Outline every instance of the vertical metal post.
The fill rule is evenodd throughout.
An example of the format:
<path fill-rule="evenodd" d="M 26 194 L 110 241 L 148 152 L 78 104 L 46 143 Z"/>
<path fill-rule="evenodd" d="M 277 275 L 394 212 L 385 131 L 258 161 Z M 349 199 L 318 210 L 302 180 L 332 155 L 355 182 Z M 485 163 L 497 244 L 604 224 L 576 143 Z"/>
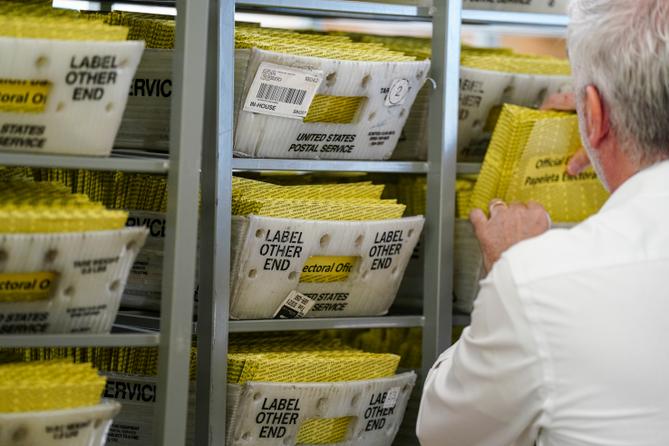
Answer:
<path fill-rule="evenodd" d="M 161 342 L 159 352 L 159 375 L 155 427 L 155 444 L 162 446 L 184 446 L 186 436 L 189 378 L 189 366 L 192 335 L 191 331 L 197 238 L 199 175 L 202 146 L 202 121 L 204 109 L 204 77 L 206 38 L 207 9 L 205 1 L 177 0 L 176 39 L 172 71 L 174 85 L 171 105 L 170 138 L 170 168 L 168 178 L 169 195 L 163 273 L 161 313 Z"/>
<path fill-rule="evenodd" d="M 209 40 L 207 62 L 205 127 L 202 178 L 202 210 L 200 264 L 200 281 L 198 311 L 198 364 L 196 424 L 196 445 L 225 445 L 226 421 L 227 360 L 230 278 L 230 241 L 232 173 L 234 66 L 234 0 L 210 0 Z"/>
<path fill-rule="evenodd" d="M 424 311 L 425 321 L 423 336 L 423 379 L 439 354 L 450 345 L 452 326 L 453 254 L 454 245 L 455 191 L 459 97 L 459 83 L 462 0 L 434 0 L 432 47 L 432 77 L 436 83 L 436 88 L 431 97 L 429 114 L 430 124 L 429 147 L 428 151 L 427 200 L 425 243 Z"/>

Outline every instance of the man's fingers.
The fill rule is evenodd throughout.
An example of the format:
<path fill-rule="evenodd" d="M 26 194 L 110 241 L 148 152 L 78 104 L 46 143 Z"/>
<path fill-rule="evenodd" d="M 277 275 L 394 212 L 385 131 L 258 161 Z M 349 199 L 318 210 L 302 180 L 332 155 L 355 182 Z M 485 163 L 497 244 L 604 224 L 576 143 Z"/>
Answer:
<path fill-rule="evenodd" d="M 535 201 L 531 200 L 529 200 L 526 204 L 528 209 L 533 210 L 541 210 L 545 211 L 545 208 L 539 203 Z"/>
<path fill-rule="evenodd" d="M 508 207 L 513 211 L 517 212 L 521 212 L 528 209 L 528 205 L 522 202 L 511 202 Z"/>
<path fill-rule="evenodd" d="M 481 227 L 483 227 L 488 220 L 485 214 L 482 210 L 477 208 L 477 209 L 472 210 L 469 217 L 471 222 L 474 227 L 476 233 L 478 234 Z"/>
<path fill-rule="evenodd" d="M 542 110 L 551 110 L 572 111 L 576 109 L 575 97 L 573 93 L 556 93 L 549 96 L 544 102 L 540 108 Z"/>
<path fill-rule="evenodd" d="M 567 173 L 572 176 L 578 175 L 587 168 L 590 164 L 590 160 L 587 153 L 584 148 L 580 148 L 571 158 L 568 163 L 567 168 Z"/>
<path fill-rule="evenodd" d="M 507 205 L 503 200 L 496 198 L 489 203 L 489 210 L 491 218 L 492 218 L 500 212 L 500 210 L 508 208 L 507 207 Z"/>
<path fill-rule="evenodd" d="M 469 218 L 473 226 L 475 235 L 479 242 L 480 243 L 485 273 L 487 274 L 492 266 L 491 262 L 486 254 L 487 239 L 485 236 L 486 226 L 489 221 L 483 210 L 476 208 L 470 212 Z"/>

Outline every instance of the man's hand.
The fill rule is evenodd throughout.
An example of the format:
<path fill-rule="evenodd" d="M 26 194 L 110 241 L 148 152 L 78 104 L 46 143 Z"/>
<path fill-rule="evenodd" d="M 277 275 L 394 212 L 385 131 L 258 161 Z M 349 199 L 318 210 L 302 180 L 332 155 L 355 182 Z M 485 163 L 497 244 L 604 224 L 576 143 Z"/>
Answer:
<path fill-rule="evenodd" d="M 541 110 L 549 110 L 572 111 L 576 110 L 576 101 L 573 93 L 557 93 L 548 97 L 541 106 Z M 567 167 L 567 173 L 572 176 L 576 176 L 587 168 L 590 164 L 589 158 L 584 148 L 581 148 L 575 153 L 569 161 Z"/>
<path fill-rule="evenodd" d="M 569 160 L 567 166 L 567 173 L 571 176 L 576 176 L 590 166 L 591 162 L 587 153 L 584 148 L 580 148 Z"/>
<path fill-rule="evenodd" d="M 489 220 L 481 209 L 474 209 L 470 215 L 470 220 L 474 227 L 475 234 L 480 243 L 486 274 L 490 271 L 494 264 L 507 249 L 519 242 L 539 235 L 550 229 L 551 224 L 549 215 L 540 203 L 530 202 L 526 204 L 514 203 L 508 205 L 499 199 L 493 199 L 489 205 L 490 215 Z"/>
<path fill-rule="evenodd" d="M 542 110 L 572 111 L 576 110 L 576 104 L 575 97 L 573 93 L 569 92 L 570 93 L 555 93 L 547 97 L 544 102 L 540 108 Z"/>

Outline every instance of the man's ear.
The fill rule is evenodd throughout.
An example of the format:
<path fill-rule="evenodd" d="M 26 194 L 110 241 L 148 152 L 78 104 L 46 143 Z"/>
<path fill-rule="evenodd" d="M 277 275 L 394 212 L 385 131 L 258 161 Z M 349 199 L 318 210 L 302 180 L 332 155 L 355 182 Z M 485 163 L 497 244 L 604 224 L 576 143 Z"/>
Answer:
<path fill-rule="evenodd" d="M 596 150 L 601 146 L 603 140 L 608 137 L 610 129 L 610 124 L 609 115 L 603 100 L 598 90 L 595 86 L 590 85 L 586 87 L 585 96 L 585 116 L 587 128 L 587 136 L 591 147 Z"/>

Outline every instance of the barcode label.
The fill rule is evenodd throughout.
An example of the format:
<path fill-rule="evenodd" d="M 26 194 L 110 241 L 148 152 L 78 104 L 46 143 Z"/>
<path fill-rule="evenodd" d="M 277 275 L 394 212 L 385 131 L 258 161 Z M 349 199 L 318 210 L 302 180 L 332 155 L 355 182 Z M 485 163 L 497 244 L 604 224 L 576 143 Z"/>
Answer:
<path fill-rule="evenodd" d="M 306 90 L 284 87 L 262 83 L 258 91 L 256 98 L 275 102 L 281 102 L 291 104 L 302 105 L 302 104 L 307 92 Z"/>
<path fill-rule="evenodd" d="M 311 71 L 262 62 L 257 71 L 247 94 L 243 110 L 249 112 L 285 117 L 296 119 L 302 119 L 306 116 L 314 96 L 323 79 L 322 71 Z"/>
<path fill-rule="evenodd" d="M 386 395 L 383 406 L 384 409 L 392 408 L 396 407 L 398 398 L 400 393 L 400 387 L 394 387 L 390 389 L 389 390 Z"/>
<path fill-rule="evenodd" d="M 274 314 L 274 319 L 284 319 L 301 318 L 305 316 L 307 312 L 311 310 L 315 303 L 314 300 L 294 290 L 293 289 Z"/>

